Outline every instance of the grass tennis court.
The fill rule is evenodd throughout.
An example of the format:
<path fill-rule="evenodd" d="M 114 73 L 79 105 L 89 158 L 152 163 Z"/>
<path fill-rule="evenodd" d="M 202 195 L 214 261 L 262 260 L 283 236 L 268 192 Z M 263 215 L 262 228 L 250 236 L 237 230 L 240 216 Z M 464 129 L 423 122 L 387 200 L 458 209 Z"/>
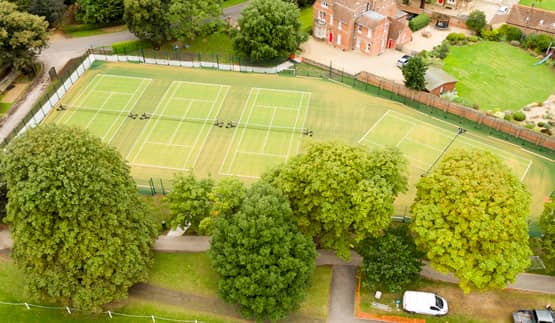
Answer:
<path fill-rule="evenodd" d="M 193 172 L 199 177 L 210 176 L 216 179 L 234 175 L 250 183 L 268 169 L 287 160 L 301 151 L 312 141 L 334 140 L 353 144 L 359 143 L 371 148 L 390 145 L 399 147 L 410 161 L 409 192 L 399 197 L 395 204 L 398 215 L 407 212 L 415 193 L 415 183 L 456 134 L 457 126 L 418 112 L 398 103 L 375 97 L 332 82 L 308 78 L 226 72 L 124 63 L 106 63 L 96 62 L 63 99 L 62 108 L 52 111 L 46 121 L 73 125 L 86 128 L 118 149 L 132 167 L 132 174 L 140 185 L 146 185 L 150 178 L 157 182 L 162 179 L 167 189 L 176 173 Z M 555 163 L 551 159 L 528 152 L 515 145 L 475 133 L 471 130 L 456 139 L 452 147 L 476 148 L 491 151 L 502 158 L 513 171 L 529 188 L 533 196 L 532 215 L 534 219 L 541 213 L 544 201 L 555 185 Z"/>

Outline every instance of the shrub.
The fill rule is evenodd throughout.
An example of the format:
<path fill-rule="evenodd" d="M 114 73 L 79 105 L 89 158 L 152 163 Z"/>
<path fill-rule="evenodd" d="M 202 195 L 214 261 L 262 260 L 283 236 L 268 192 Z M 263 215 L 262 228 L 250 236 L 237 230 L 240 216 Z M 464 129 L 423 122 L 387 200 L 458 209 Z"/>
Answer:
<path fill-rule="evenodd" d="M 473 30 L 474 31 L 478 34 L 484 27 L 486 24 L 486 19 L 485 14 L 483 11 L 477 10 L 473 10 L 469 15 L 465 23 L 469 29 Z"/>
<path fill-rule="evenodd" d="M 498 30 L 499 34 L 503 37 L 508 41 L 520 41 L 522 36 L 522 32 L 519 28 L 504 24 Z"/>
<path fill-rule="evenodd" d="M 521 111 L 516 111 L 518 112 L 514 112 L 512 116 L 515 121 L 524 121 L 526 119 L 526 115 Z"/>
<path fill-rule="evenodd" d="M 465 34 L 461 33 L 450 33 L 446 38 L 448 41 L 452 42 L 461 41 L 465 39 L 466 38 Z"/>
<path fill-rule="evenodd" d="M 537 123 L 537 126 L 540 127 L 544 127 L 545 125 L 545 123 L 541 121 Z"/>
<path fill-rule="evenodd" d="M 428 25 L 430 21 L 430 17 L 428 15 L 424 14 L 419 14 L 419 15 L 413 18 L 409 23 L 409 27 L 412 31 L 416 31 L 421 29 Z"/>
<path fill-rule="evenodd" d="M 130 40 L 132 41 L 127 41 L 117 42 L 112 44 L 112 51 L 115 53 L 126 53 L 134 51 L 143 48 L 148 48 L 152 47 L 152 45 L 150 41 L 146 40 Z"/>
<path fill-rule="evenodd" d="M 537 52 L 543 52 L 547 50 L 547 49 L 554 40 L 553 38 L 547 35 L 541 34 L 531 34 L 526 37 L 523 46 L 526 48 L 534 49 Z"/>
<path fill-rule="evenodd" d="M 473 42 L 477 42 L 479 40 L 477 36 L 473 35 L 469 36 L 467 38 L 468 41 Z"/>
<path fill-rule="evenodd" d="M 511 113 L 506 113 L 504 116 L 504 120 L 511 121 L 513 118 Z"/>
<path fill-rule="evenodd" d="M 471 107 L 476 110 L 479 110 L 479 105 L 475 103 L 473 103 Z"/>
<path fill-rule="evenodd" d="M 544 128 L 540 130 L 540 132 L 546 134 L 550 136 L 552 135 L 552 131 L 550 129 Z"/>
<path fill-rule="evenodd" d="M 494 41 L 498 41 L 501 39 L 501 35 L 500 35 L 498 30 L 491 30 L 483 29 L 480 33 L 481 37 L 485 39 L 485 40 Z"/>

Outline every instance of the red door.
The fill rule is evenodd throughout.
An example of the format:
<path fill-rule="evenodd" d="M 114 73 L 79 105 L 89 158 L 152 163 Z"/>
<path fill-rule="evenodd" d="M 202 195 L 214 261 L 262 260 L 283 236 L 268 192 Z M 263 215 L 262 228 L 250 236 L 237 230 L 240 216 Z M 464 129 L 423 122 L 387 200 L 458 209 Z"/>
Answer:
<path fill-rule="evenodd" d="M 330 43 L 333 42 L 333 34 L 331 31 L 329 34 L 329 41 Z"/>
<path fill-rule="evenodd" d="M 387 48 L 392 48 L 393 46 L 393 41 L 394 40 L 390 39 L 389 38 Z"/>
<path fill-rule="evenodd" d="M 437 0 L 438 4 L 441 4 L 439 5 L 443 4 L 443 0 Z"/>

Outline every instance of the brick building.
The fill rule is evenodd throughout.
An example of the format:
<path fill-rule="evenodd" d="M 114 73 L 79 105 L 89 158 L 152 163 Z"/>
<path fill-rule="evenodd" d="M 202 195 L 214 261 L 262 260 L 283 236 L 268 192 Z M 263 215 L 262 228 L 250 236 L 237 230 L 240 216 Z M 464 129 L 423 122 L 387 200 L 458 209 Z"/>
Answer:
<path fill-rule="evenodd" d="M 511 9 L 506 23 L 521 29 L 525 34 L 536 33 L 541 33 L 555 37 L 555 11 L 541 9 L 518 5 L 514 5 Z"/>
<path fill-rule="evenodd" d="M 398 9 L 396 0 L 315 0 L 314 9 L 313 36 L 319 39 L 326 40 L 329 44 L 344 50 L 357 50 L 368 55 L 377 55 L 383 53 L 385 49 L 403 45 L 411 41 L 412 34 L 408 26 L 407 14 Z"/>

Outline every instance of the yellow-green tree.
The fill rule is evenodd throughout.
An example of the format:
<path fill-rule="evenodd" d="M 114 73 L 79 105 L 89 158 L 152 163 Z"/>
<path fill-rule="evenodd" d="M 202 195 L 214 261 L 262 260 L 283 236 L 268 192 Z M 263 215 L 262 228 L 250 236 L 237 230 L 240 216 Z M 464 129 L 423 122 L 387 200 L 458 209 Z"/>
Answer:
<path fill-rule="evenodd" d="M 519 180 L 501 160 L 489 152 L 456 150 L 446 155 L 437 168 L 418 182 L 416 198 L 412 208 L 413 217 L 411 226 L 417 245 L 424 249 L 432 266 L 442 272 L 452 272 L 460 281 L 460 287 L 467 292 L 471 289 L 503 288 L 529 266 L 530 253 L 527 220 L 529 215 L 530 195 Z"/>

